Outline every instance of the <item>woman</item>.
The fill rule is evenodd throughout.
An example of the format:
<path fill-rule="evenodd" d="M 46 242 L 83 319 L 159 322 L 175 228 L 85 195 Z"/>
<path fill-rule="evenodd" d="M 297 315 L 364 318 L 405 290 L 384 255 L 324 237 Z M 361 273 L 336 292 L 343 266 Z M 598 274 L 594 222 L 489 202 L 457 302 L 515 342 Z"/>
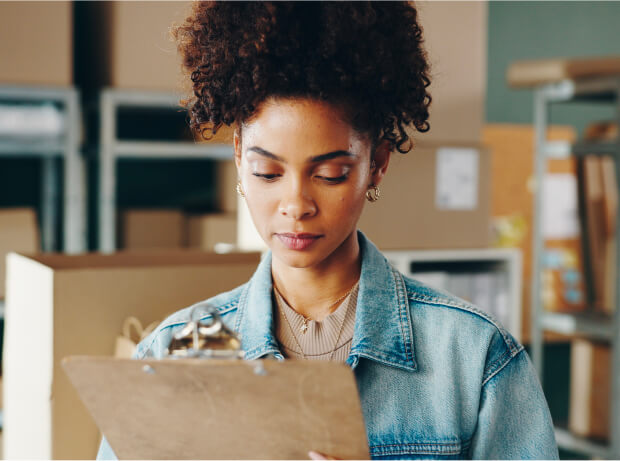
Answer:
<path fill-rule="evenodd" d="M 208 138 L 223 125 L 234 125 L 234 153 L 239 175 L 237 190 L 246 200 L 256 228 L 270 249 L 249 283 L 207 301 L 218 308 L 225 322 L 242 335 L 246 358 L 274 357 L 342 361 L 355 369 L 371 453 L 373 458 L 558 458 L 549 411 L 531 363 L 523 349 L 499 324 L 467 303 L 411 280 L 396 271 L 356 227 L 365 201 L 376 202 L 393 149 L 405 154 L 412 147 L 407 128 L 428 131 L 429 72 L 414 5 L 403 3 L 195 3 L 192 15 L 175 32 L 195 94 L 188 103 L 192 126 Z M 175 332 L 188 320 L 189 310 L 185 308 L 169 318 L 138 347 L 138 359 L 148 353 L 161 357 Z M 114 456 L 104 440 L 99 457 Z M 404 197 L 424 201 L 428 197 Z"/>

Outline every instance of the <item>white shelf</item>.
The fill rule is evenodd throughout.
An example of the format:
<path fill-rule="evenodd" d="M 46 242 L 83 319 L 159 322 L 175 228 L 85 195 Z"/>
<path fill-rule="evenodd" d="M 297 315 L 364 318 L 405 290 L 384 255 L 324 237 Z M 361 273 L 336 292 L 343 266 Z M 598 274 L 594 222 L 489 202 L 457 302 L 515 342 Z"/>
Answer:
<path fill-rule="evenodd" d="M 99 160 L 100 164 L 99 173 L 99 250 L 106 253 L 116 251 L 116 212 L 117 160 L 122 158 L 161 159 L 180 159 L 229 160 L 233 159 L 233 148 L 230 144 L 200 143 L 183 140 L 175 141 L 150 141 L 121 140 L 117 134 L 118 111 L 122 108 L 144 109 L 148 110 L 185 111 L 179 104 L 183 96 L 173 92 L 124 90 L 108 88 L 101 92 L 99 106 L 101 117 L 100 121 Z"/>
<path fill-rule="evenodd" d="M 42 160 L 41 189 L 41 223 L 42 249 L 46 251 L 57 251 L 62 248 L 66 253 L 79 253 L 86 250 L 86 162 L 80 151 L 81 139 L 81 112 L 78 91 L 72 87 L 51 87 L 0 85 L 0 101 L 12 103 L 54 103 L 62 106 L 63 128 L 57 136 L 43 135 L 33 130 L 30 136 L 1 136 L 0 141 L 0 157 L 21 157 L 36 156 Z M 56 224 L 61 215 L 55 200 L 62 192 L 63 198 L 63 226 L 64 242 L 60 246 L 56 240 Z M 54 157 L 61 157 L 63 161 L 64 190 L 60 193 L 57 179 L 60 175 Z"/>
<path fill-rule="evenodd" d="M 56 156 L 61 155 L 66 148 L 66 142 L 56 140 L 58 139 L 46 140 L 33 140 L 32 138 L 22 140 L 4 139 L 0 138 L 0 154 L 4 157 L 18 157 L 35 156 L 39 157 L 44 156 Z"/>
<path fill-rule="evenodd" d="M 492 271 L 498 271 L 506 274 L 507 288 L 507 309 L 508 315 L 504 325 L 517 341 L 521 341 L 522 293 L 522 261 L 520 250 L 503 248 L 482 248 L 478 249 L 449 249 L 427 250 L 387 250 L 382 252 L 386 258 L 401 272 L 409 276 L 415 277 L 411 270 L 412 263 L 439 263 L 445 266 L 445 272 L 450 273 L 450 263 L 469 263 L 474 266 L 479 265 L 486 273 L 488 266 L 483 265 L 492 264 Z M 475 268 L 472 273 L 476 272 Z"/>
<path fill-rule="evenodd" d="M 546 100 L 551 103 L 560 103 L 578 101 L 584 101 L 609 100 L 614 98 L 618 90 L 618 76 L 608 76 L 606 77 L 601 77 L 576 80 L 566 80 L 559 82 L 544 85 L 540 88 L 544 93 Z"/>
<path fill-rule="evenodd" d="M 593 458 L 606 459 L 611 459 L 612 455 L 608 446 L 600 443 L 594 442 L 588 439 L 574 435 L 569 431 L 563 428 L 555 427 L 555 433 L 556 441 L 559 447 L 563 449 L 587 455 Z"/>
<path fill-rule="evenodd" d="M 577 314 L 544 312 L 541 317 L 541 321 L 542 327 L 546 330 L 567 335 L 575 335 L 584 336 L 592 339 L 610 341 L 613 336 L 613 326 L 611 318 L 601 315 L 592 315 L 585 313 Z"/>
<path fill-rule="evenodd" d="M 478 248 L 474 249 L 445 249 L 423 250 L 387 250 L 382 253 L 389 259 L 395 261 L 485 261 L 504 260 L 510 258 L 517 258 L 521 256 L 518 250 L 505 248 Z"/>
<path fill-rule="evenodd" d="M 542 151 L 546 158 L 554 158 L 558 159 L 565 158 L 569 158 L 572 154 L 572 146 L 570 142 L 564 141 L 546 141 L 542 147 Z"/>
<path fill-rule="evenodd" d="M 155 142 L 147 141 L 117 141 L 114 145 L 114 153 L 116 157 L 133 158 L 192 158 L 222 160 L 229 160 L 233 158 L 233 150 L 231 145 L 221 144 L 213 144 L 205 145 L 192 142 L 177 142 L 161 141 Z"/>
<path fill-rule="evenodd" d="M 546 312 L 543 308 L 541 283 L 542 277 L 542 254 L 544 250 L 544 242 L 542 229 L 543 203 L 541 193 L 536 193 L 534 199 L 534 216 L 532 232 L 532 287 L 531 291 L 532 327 L 531 355 L 539 376 L 542 380 L 544 366 L 543 359 L 544 331 L 553 331 L 561 334 L 583 336 L 591 339 L 609 341 L 612 349 L 611 374 L 610 429 L 610 442 L 608 446 L 574 435 L 562 428 L 556 428 L 556 439 L 560 447 L 597 458 L 618 458 L 620 454 L 620 361 L 620 312 L 616 312 L 612 317 L 590 312 L 574 314 Z M 555 103 L 562 103 L 591 101 L 604 102 L 615 105 L 616 117 L 620 117 L 620 75 L 609 76 L 558 82 L 537 87 L 534 92 L 534 120 L 536 149 L 535 166 L 535 183 L 541 184 L 547 169 L 546 162 L 548 158 L 562 156 L 580 156 L 590 154 L 612 156 L 616 162 L 620 161 L 620 142 L 596 142 L 580 141 L 571 146 L 551 142 L 547 140 L 547 130 L 550 120 L 550 106 Z M 620 289 L 616 293 L 615 305 L 620 309 Z M 620 214 L 615 238 L 620 239 Z M 617 254 L 620 261 L 620 246 L 617 247 Z"/>

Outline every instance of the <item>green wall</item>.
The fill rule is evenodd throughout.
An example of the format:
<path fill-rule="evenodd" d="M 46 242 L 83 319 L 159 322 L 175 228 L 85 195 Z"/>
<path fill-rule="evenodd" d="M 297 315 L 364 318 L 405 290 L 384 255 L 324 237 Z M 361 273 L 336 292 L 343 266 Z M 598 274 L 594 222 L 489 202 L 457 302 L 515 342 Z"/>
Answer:
<path fill-rule="evenodd" d="M 532 123 L 532 90 L 511 90 L 505 82 L 505 74 L 510 63 L 515 60 L 560 57 L 576 57 L 620 55 L 620 2 L 600 2 L 596 1 L 564 2 L 538 1 L 534 2 L 490 1 L 489 7 L 488 52 L 488 84 L 486 106 L 486 122 Z M 589 121 L 612 118 L 614 114 L 612 108 L 598 104 L 566 104 L 552 108 L 551 123 L 576 125 L 580 131 Z"/>

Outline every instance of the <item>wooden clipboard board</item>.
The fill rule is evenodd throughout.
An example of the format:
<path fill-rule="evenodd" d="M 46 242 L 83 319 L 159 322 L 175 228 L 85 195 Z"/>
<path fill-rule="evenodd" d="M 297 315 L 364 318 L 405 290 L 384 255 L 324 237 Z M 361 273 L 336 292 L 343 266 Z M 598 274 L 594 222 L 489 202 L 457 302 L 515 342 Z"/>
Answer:
<path fill-rule="evenodd" d="M 369 459 L 367 439 L 356 384 L 352 370 L 344 364 L 328 362 L 260 360 L 256 361 L 183 359 L 151 360 L 134 360 L 97 357 L 76 356 L 63 359 L 63 367 L 95 421 L 120 459 L 308 459 L 307 451 L 314 450 L 343 459 Z"/>

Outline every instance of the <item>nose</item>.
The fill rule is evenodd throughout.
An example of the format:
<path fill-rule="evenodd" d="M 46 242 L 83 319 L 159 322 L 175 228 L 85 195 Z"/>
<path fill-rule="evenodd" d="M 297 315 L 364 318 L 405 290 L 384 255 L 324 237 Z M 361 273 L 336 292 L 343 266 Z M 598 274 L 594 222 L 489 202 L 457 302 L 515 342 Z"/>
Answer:
<path fill-rule="evenodd" d="M 317 207 L 308 189 L 303 180 L 295 179 L 297 180 L 291 180 L 283 193 L 279 206 L 279 211 L 281 215 L 298 220 L 316 215 Z"/>

